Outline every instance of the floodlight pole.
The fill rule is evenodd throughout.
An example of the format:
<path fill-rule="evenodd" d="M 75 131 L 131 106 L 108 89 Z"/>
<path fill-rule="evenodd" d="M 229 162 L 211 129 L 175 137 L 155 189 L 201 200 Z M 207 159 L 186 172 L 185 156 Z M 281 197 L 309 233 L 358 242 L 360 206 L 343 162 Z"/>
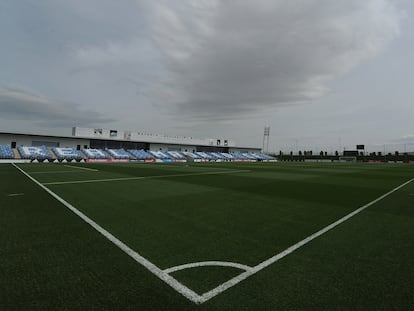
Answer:
<path fill-rule="evenodd" d="M 268 152 L 269 144 L 270 128 L 270 126 L 265 126 L 264 130 L 263 143 L 263 149 L 262 147 L 263 152 Z M 266 150 L 265 148 L 266 145 Z"/>

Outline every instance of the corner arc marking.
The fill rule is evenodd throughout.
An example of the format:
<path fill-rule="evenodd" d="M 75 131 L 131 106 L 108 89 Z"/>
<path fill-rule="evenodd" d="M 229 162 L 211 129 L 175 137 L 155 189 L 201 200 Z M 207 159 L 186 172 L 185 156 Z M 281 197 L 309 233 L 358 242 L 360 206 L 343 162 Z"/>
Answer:
<path fill-rule="evenodd" d="M 206 261 L 202 262 L 189 263 L 181 265 L 180 265 L 168 268 L 162 271 L 168 274 L 173 273 L 177 271 L 193 268 L 195 268 L 207 266 L 213 266 L 230 267 L 235 268 L 246 271 L 251 271 L 253 268 L 249 266 L 238 263 L 231 262 L 217 261 Z"/>

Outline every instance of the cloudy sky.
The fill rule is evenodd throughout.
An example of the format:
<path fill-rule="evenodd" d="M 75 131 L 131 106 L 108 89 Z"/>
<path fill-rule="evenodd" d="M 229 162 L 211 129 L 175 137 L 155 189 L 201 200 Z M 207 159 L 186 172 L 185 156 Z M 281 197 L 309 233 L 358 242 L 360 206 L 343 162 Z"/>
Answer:
<path fill-rule="evenodd" d="M 261 146 L 264 125 L 271 126 L 269 150 L 323 149 L 329 151 L 352 147 L 356 144 L 367 144 L 371 150 L 414 149 L 414 89 L 412 85 L 414 68 L 414 1 L 405 0 L 166 0 L 0 0 L 0 131 L 9 131 L 69 134 L 72 126 L 100 127 L 210 138 L 229 138 L 244 146 Z"/>

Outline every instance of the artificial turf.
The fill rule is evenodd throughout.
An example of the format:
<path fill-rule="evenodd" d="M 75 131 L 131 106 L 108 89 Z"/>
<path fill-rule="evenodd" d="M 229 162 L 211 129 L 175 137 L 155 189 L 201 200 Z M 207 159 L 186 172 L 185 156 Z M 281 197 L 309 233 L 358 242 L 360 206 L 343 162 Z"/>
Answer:
<path fill-rule="evenodd" d="M 0 172 L 0 310 L 294 310 L 411 310 L 414 303 L 414 181 L 361 213 L 286 257 L 201 305 L 197 305 L 183 297 L 124 253 L 10 164 L 1 164 Z M 214 260 L 235 262 L 253 266 L 282 251 L 288 247 L 414 177 L 414 166 L 406 164 L 252 163 L 132 164 L 18 164 L 22 169 L 96 222 L 130 247 L 162 269 L 186 263 Z M 172 276 L 201 295 L 243 271 L 222 267 L 204 267 L 173 272 Z M 98 171 L 82 170 L 81 166 Z"/>

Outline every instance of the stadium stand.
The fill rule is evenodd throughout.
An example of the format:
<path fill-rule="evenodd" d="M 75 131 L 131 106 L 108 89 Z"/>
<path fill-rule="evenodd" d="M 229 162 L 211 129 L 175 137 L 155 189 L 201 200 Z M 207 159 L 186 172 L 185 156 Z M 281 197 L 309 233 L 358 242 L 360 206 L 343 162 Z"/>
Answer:
<path fill-rule="evenodd" d="M 160 151 L 149 151 L 149 153 L 153 155 L 156 159 L 166 160 L 167 159 L 172 159 L 172 157 Z"/>
<path fill-rule="evenodd" d="M 239 152 L 234 152 L 236 153 L 232 153 L 233 159 L 236 161 L 245 161 L 250 160 L 248 157 L 244 156 L 243 154 Z M 254 156 L 253 159 L 250 159 L 253 160 L 255 160 Z"/>
<path fill-rule="evenodd" d="M 46 147 L 44 146 L 18 146 L 18 150 L 22 158 L 22 159 L 41 160 L 46 160 L 44 159 L 52 160 L 53 158 Z"/>
<path fill-rule="evenodd" d="M 176 151 L 169 151 L 166 153 L 174 159 L 179 160 L 185 160 L 186 158 L 180 153 Z"/>
<path fill-rule="evenodd" d="M 248 153 L 242 153 L 241 155 L 246 158 L 250 160 L 255 160 L 256 162 L 258 158 L 256 157 L 252 154 Z"/>
<path fill-rule="evenodd" d="M 94 149 L 90 148 L 92 149 L 82 149 L 82 151 L 88 159 L 106 159 L 110 158 L 108 154 L 106 154 L 103 150 L 99 149 Z"/>
<path fill-rule="evenodd" d="M 203 158 L 195 153 L 191 152 L 182 152 L 182 154 L 188 158 L 190 158 L 198 160 L 202 159 Z"/>
<path fill-rule="evenodd" d="M 227 158 L 219 153 L 213 152 L 211 152 L 207 153 L 215 159 L 218 160 L 226 160 Z"/>
<path fill-rule="evenodd" d="M 82 154 L 77 150 L 73 148 L 65 148 L 53 147 L 52 150 L 56 156 L 58 160 L 82 160 L 83 158 Z"/>
<path fill-rule="evenodd" d="M 254 153 L 250 154 L 256 158 L 256 159 L 264 161 L 262 160 L 266 160 L 265 161 L 271 160 L 275 160 L 276 159 L 266 154 L 262 153 L 256 154 Z"/>
<path fill-rule="evenodd" d="M 222 153 L 224 152 L 218 154 L 222 155 L 225 159 L 230 160 L 234 160 L 234 156 L 233 158 L 232 154 L 228 153 Z"/>
<path fill-rule="evenodd" d="M 214 157 L 204 152 L 197 152 L 195 153 L 203 159 L 206 160 L 211 160 L 215 159 Z"/>
<path fill-rule="evenodd" d="M 15 157 L 12 148 L 8 145 L 0 145 L 0 159 L 14 159 Z"/>
<path fill-rule="evenodd" d="M 112 158 L 117 159 L 132 159 L 134 158 L 132 154 L 129 153 L 123 149 L 107 149 L 106 151 Z"/>
<path fill-rule="evenodd" d="M 141 160 L 153 160 L 154 158 L 154 156 L 153 156 L 149 153 L 144 150 L 141 150 L 131 149 L 127 151 L 132 154 L 136 159 Z"/>

